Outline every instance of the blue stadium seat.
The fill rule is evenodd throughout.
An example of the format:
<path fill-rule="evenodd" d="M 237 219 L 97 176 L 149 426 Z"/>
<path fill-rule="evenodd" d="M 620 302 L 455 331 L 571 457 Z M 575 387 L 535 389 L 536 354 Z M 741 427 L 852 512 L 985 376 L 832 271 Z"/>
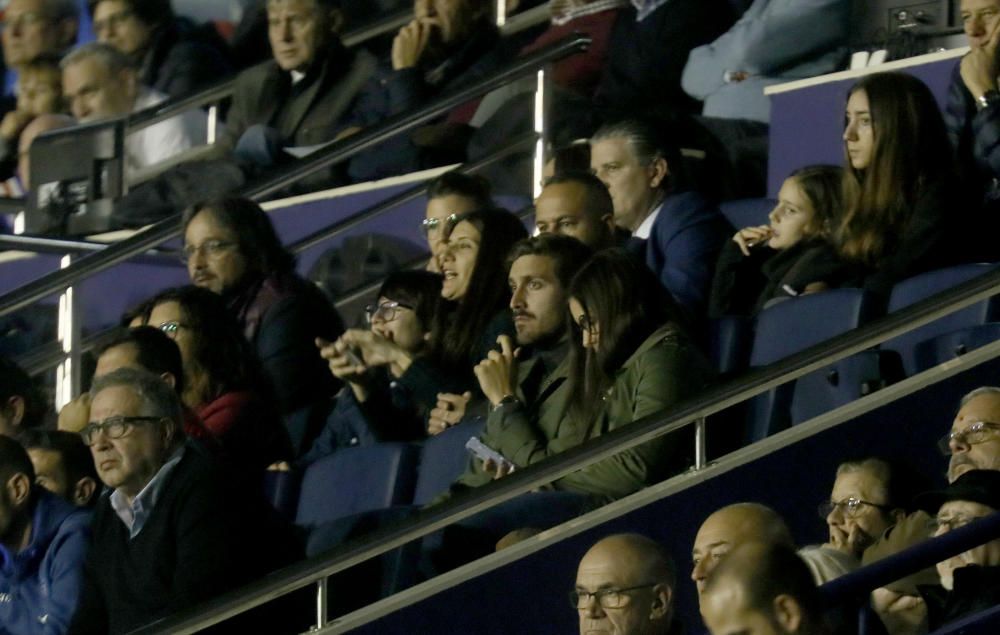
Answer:
<path fill-rule="evenodd" d="M 411 500 L 416 476 L 416 468 L 419 450 L 415 444 L 403 443 L 382 443 L 371 446 L 344 448 L 310 465 L 303 476 L 300 497 L 295 521 L 297 525 L 309 527 L 358 513 L 406 503 Z"/>
<path fill-rule="evenodd" d="M 751 346 L 752 320 L 746 316 L 727 315 L 709 321 L 709 351 L 710 359 L 719 373 L 723 375 L 731 375 L 745 369 L 747 365 Z"/>
<path fill-rule="evenodd" d="M 761 311 L 757 318 L 750 363 L 750 367 L 759 367 L 773 363 L 859 326 L 868 318 L 869 306 L 866 294 L 860 289 L 838 289 L 794 298 L 775 303 Z M 756 441 L 788 427 L 791 422 L 790 409 L 794 385 L 786 384 L 762 394 L 750 402 L 748 417 L 748 440 Z"/>
<path fill-rule="evenodd" d="M 290 521 L 295 518 L 301 483 L 301 474 L 294 471 L 265 471 L 263 482 L 264 497 L 284 518 Z"/>
<path fill-rule="evenodd" d="M 914 348 L 914 359 L 917 372 L 930 368 L 934 366 L 956 358 L 970 351 L 991 343 L 1000 339 L 1000 322 L 989 322 L 989 323 L 971 326 L 940 335 L 918 343 Z"/>
<path fill-rule="evenodd" d="M 733 226 L 738 229 L 749 226 L 763 225 L 769 222 L 768 215 L 778 202 L 774 199 L 768 198 L 750 198 L 727 201 L 720 203 L 719 208 L 722 213 Z"/>
<path fill-rule="evenodd" d="M 1000 320 L 1000 306 L 994 298 L 973 305 L 885 342 L 881 348 L 898 352 L 902 358 L 903 368 L 908 376 L 920 371 L 916 358 L 916 348 L 919 343 L 943 334 L 967 327 Z M 967 281 L 994 270 L 998 264 L 988 263 L 973 263 L 960 265 L 932 271 L 915 276 L 901 282 L 894 287 L 889 299 L 888 312 L 896 311 Z"/>
<path fill-rule="evenodd" d="M 868 350 L 840 360 L 796 380 L 790 408 L 791 425 L 798 424 L 842 406 L 901 379 L 903 375 L 898 355 L 893 351 Z"/>
<path fill-rule="evenodd" d="M 419 471 L 417 477 L 413 500 L 415 505 L 426 505 L 443 492 L 460 476 L 469 460 L 469 453 L 464 447 L 469 438 L 480 435 L 485 425 L 485 417 L 471 417 L 461 423 L 425 440 L 421 449 Z"/>

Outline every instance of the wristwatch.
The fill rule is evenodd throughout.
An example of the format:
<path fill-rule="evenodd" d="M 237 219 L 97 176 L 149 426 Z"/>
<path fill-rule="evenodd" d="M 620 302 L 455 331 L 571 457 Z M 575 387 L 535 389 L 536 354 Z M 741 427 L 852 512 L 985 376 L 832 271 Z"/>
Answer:
<path fill-rule="evenodd" d="M 1000 103 L 1000 90 L 992 89 L 987 91 L 976 99 L 977 110 L 983 110 L 993 105 Z"/>
<path fill-rule="evenodd" d="M 510 410 L 520 406 L 521 403 L 515 394 L 507 394 L 496 404 L 491 407 L 491 411 L 494 412 L 500 410 Z"/>

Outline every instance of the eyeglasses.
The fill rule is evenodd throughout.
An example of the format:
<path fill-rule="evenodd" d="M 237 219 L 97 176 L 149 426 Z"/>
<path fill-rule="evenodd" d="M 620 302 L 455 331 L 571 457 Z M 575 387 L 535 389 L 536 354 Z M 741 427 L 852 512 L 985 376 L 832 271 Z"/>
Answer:
<path fill-rule="evenodd" d="M 817 510 L 820 518 L 826 519 L 834 510 L 839 508 L 846 517 L 854 518 L 860 515 L 863 511 L 863 506 L 870 506 L 887 512 L 891 508 L 887 505 L 877 504 L 854 497 L 850 497 L 842 501 L 838 502 L 830 501 L 819 505 Z"/>
<path fill-rule="evenodd" d="M 157 327 L 162 332 L 173 339 L 175 338 L 179 329 L 189 327 L 187 325 L 175 320 L 164 322 Z"/>
<path fill-rule="evenodd" d="M 93 29 L 96 34 L 110 28 L 115 29 L 119 27 L 135 15 L 133 11 L 127 9 L 107 16 L 101 20 L 95 20 L 93 23 Z"/>
<path fill-rule="evenodd" d="M 407 304 L 395 301 L 391 301 L 375 305 L 368 305 L 365 310 L 367 322 L 370 325 L 376 317 L 385 322 L 390 322 L 397 318 L 399 309 L 413 309 L 413 307 Z"/>
<path fill-rule="evenodd" d="M 236 245 L 234 241 L 214 240 L 208 240 L 199 245 L 186 245 L 183 249 L 180 258 L 183 263 L 186 263 L 198 253 L 202 253 L 209 258 L 216 258 L 222 255 L 222 254 Z"/>
<path fill-rule="evenodd" d="M 591 597 L 604 609 L 615 609 L 624 607 L 629 601 L 629 593 L 641 589 L 652 587 L 659 583 L 649 583 L 626 588 L 609 588 L 591 592 L 580 590 L 569 591 L 569 599 L 572 607 L 578 609 L 585 609 L 589 606 Z"/>
<path fill-rule="evenodd" d="M 138 416 L 112 416 L 98 423 L 92 422 L 87 424 L 80 432 L 82 438 L 85 445 L 90 446 L 94 444 L 97 433 L 102 431 L 111 439 L 118 439 L 124 437 L 138 424 L 151 423 L 163 421 L 164 417 Z"/>
<path fill-rule="evenodd" d="M 979 421 L 973 423 L 963 430 L 950 432 L 941 438 L 938 442 L 938 449 L 946 456 L 950 456 L 952 453 L 950 445 L 952 441 L 969 445 L 974 445 L 985 442 L 993 436 L 993 431 L 1000 428 L 1000 423 L 989 422 L 985 421 Z"/>
<path fill-rule="evenodd" d="M 445 227 L 455 224 L 459 215 L 456 213 L 452 213 L 443 219 L 437 218 L 427 218 L 421 221 L 421 231 L 428 236 L 432 233 L 436 233 Z"/>
<path fill-rule="evenodd" d="M 969 524 L 986 516 L 987 515 L 975 516 L 968 516 L 956 515 L 951 517 L 940 517 L 933 519 L 929 522 L 929 528 L 932 533 L 938 533 L 943 527 L 948 531 L 956 530 Z"/>

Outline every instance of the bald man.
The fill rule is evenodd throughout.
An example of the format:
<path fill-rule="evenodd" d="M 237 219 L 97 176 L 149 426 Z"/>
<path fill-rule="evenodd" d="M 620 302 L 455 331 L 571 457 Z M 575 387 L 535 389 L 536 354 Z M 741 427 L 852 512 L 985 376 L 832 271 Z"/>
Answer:
<path fill-rule="evenodd" d="M 728 635 L 736 633 L 753 633 L 757 635 L 823 635 L 827 633 L 822 620 L 819 594 L 809 569 L 792 548 L 784 544 L 750 542 L 737 548 L 709 575 L 701 601 L 701 612 L 705 623 L 712 635 Z"/>
<path fill-rule="evenodd" d="M 783 545 L 795 549 L 795 543 L 790 531 L 782 517 L 765 505 L 749 502 L 744 502 L 723 507 L 712 514 L 706 519 L 697 533 L 692 553 L 693 566 L 691 576 L 701 597 L 708 576 L 731 551 L 744 544 L 751 542 L 758 542 Z M 805 547 L 798 553 L 806 562 L 816 583 L 824 583 L 856 568 L 859 564 L 849 556 L 829 547 Z"/>
<path fill-rule="evenodd" d="M 653 540 L 639 534 L 618 534 L 604 538 L 591 547 L 580 562 L 572 598 L 578 610 L 581 635 L 666 635 L 672 632 L 673 604 L 673 592 L 676 582 L 676 571 L 671 558 L 664 548 Z"/>

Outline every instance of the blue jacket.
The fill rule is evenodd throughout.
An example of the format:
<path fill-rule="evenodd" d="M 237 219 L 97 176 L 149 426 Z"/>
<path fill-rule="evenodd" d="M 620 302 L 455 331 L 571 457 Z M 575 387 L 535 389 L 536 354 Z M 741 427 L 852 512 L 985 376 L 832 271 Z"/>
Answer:
<path fill-rule="evenodd" d="M 734 230 L 715 204 L 711 203 L 694 191 L 668 195 L 662 204 L 645 247 L 646 264 L 657 276 L 664 287 L 696 323 L 705 316 L 716 263 L 722 246 L 728 241 Z"/>
<path fill-rule="evenodd" d="M 90 513 L 78 508 L 41 488 L 36 488 L 30 544 L 23 550 L 15 554 L 0 544 L 0 635 L 53 635 L 65 633 L 75 610 L 81 584 L 82 570 L 89 543 Z"/>
<path fill-rule="evenodd" d="M 959 167 L 963 176 L 980 189 L 985 203 L 1000 200 L 1000 104 L 993 104 L 981 111 L 977 109 L 973 98 L 961 78 L 959 62 L 953 70 L 947 101 L 943 114 L 949 136 L 956 153 Z"/>

